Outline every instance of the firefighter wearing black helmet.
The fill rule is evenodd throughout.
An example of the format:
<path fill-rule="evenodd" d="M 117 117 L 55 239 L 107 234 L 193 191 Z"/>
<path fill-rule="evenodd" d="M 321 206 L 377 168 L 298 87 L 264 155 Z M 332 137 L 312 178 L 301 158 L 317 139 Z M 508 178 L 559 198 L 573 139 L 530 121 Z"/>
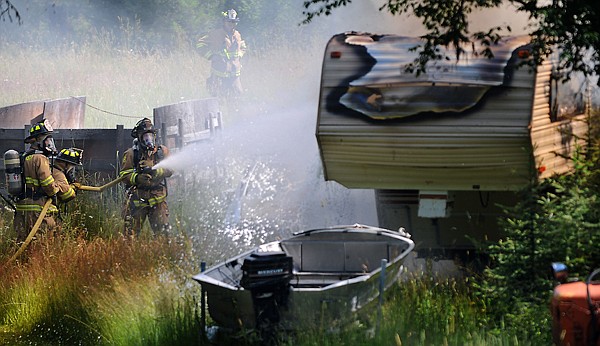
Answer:
<path fill-rule="evenodd" d="M 245 43 L 236 27 L 239 21 L 237 13 L 234 9 L 230 9 L 221 13 L 222 21 L 222 25 L 200 39 L 198 43 L 198 47 L 206 59 L 210 60 L 211 64 L 211 74 L 206 83 L 207 88 L 211 96 L 238 96 L 243 90 L 240 78 L 242 66 L 241 59 L 245 53 L 247 48 Z"/>
<path fill-rule="evenodd" d="M 52 135 L 53 130 L 48 121 L 44 120 L 31 126 L 28 137 L 23 141 L 31 146 L 21 156 L 24 187 L 20 195 L 16 197 L 14 220 L 13 224 L 16 234 L 17 243 L 23 242 L 38 219 L 46 201 L 52 198 L 60 191 L 52 174 L 51 166 L 49 158 L 57 153 Z M 58 211 L 55 202 L 49 207 L 40 227 L 40 231 L 48 231 L 57 227 L 54 216 Z"/>
<path fill-rule="evenodd" d="M 168 193 L 166 179 L 174 173 L 170 170 L 165 168 L 152 168 L 170 154 L 166 146 L 156 144 L 156 131 L 150 119 L 144 118 L 136 124 L 131 133 L 134 138 L 133 146 L 124 152 L 120 176 L 125 176 L 124 182 L 127 187 L 128 195 L 124 210 L 125 226 L 126 234 L 139 235 L 144 222 L 147 218 L 154 234 L 168 235 L 170 229 L 169 220 L 169 211 L 166 198 Z"/>

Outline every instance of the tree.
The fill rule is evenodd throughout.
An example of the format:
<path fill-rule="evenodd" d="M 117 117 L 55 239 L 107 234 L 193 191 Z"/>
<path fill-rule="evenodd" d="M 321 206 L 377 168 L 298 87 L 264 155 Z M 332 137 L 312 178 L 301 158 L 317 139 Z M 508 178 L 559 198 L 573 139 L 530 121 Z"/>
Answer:
<path fill-rule="evenodd" d="M 510 27 L 493 27 L 486 31 L 470 32 L 468 16 L 473 10 L 496 8 L 506 4 L 514 5 L 517 11 L 526 13 L 532 22 L 530 32 L 533 57 L 532 65 L 539 65 L 552 53 L 557 52 L 559 57 L 558 73 L 562 73 L 563 78 L 568 79 L 572 72 L 582 72 L 585 76 L 600 75 L 600 1 L 584 0 L 549 0 L 545 1 L 531 0 L 386 0 L 378 10 L 387 11 L 394 15 L 412 15 L 420 19 L 427 32 L 422 37 L 424 43 L 413 48 L 420 54 L 413 63 L 407 66 L 408 71 L 416 70 L 417 74 L 425 72 L 428 61 L 447 59 L 460 59 L 464 51 L 462 47 L 478 42 L 483 48 L 479 53 L 490 57 L 494 57 L 488 47 L 500 40 L 502 30 L 512 31 Z M 334 9 L 349 5 L 352 0 L 305 0 L 304 5 L 304 24 L 309 23 L 318 16 L 331 14 Z M 448 57 L 439 51 L 441 46 L 450 48 L 455 53 L 455 57 Z"/>
<path fill-rule="evenodd" d="M 19 13 L 17 9 L 10 1 L 11 0 L 0 0 L 0 20 L 1 18 L 4 22 L 5 21 L 7 17 L 12 23 L 13 21 L 13 15 L 19 24 L 21 22 L 21 18 Z"/>
<path fill-rule="evenodd" d="M 490 256 L 491 264 L 484 272 L 481 281 L 477 283 L 478 293 L 485 303 L 486 309 L 486 317 L 490 319 L 493 328 L 500 332 L 506 329 L 519 331 L 541 338 L 533 344 L 549 344 L 543 337 L 550 335 L 550 317 L 548 303 L 552 289 L 555 284 L 550 273 L 550 263 L 558 261 L 568 265 L 570 274 L 584 280 L 592 271 L 600 266 L 600 249 L 597 244 L 600 240 L 600 204 L 598 178 L 598 161 L 599 147 L 595 145 L 586 153 L 578 151 L 572 158 L 575 170 L 572 174 L 553 177 L 540 182 L 532 182 L 531 186 L 521 192 L 521 197 L 517 205 L 505 209 L 506 217 L 499 220 L 506 236 L 498 243 L 488 243 L 487 250 Z"/>

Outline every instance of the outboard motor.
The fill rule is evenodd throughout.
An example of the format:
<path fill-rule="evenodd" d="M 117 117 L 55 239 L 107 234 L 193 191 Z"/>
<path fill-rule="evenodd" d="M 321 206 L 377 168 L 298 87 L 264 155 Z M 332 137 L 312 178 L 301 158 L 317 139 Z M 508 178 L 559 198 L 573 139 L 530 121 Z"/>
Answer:
<path fill-rule="evenodd" d="M 279 312 L 281 307 L 286 307 L 289 294 L 289 285 L 292 277 L 293 259 L 282 252 L 257 252 L 252 254 L 244 260 L 242 267 L 243 275 L 240 283 L 243 288 L 251 291 L 253 300 L 256 319 L 256 325 L 257 329 L 267 329 L 276 325 L 280 321 L 280 316 Z"/>
<path fill-rule="evenodd" d="M 13 196 L 18 196 L 21 194 L 23 189 L 21 172 L 20 155 L 17 151 L 12 149 L 4 152 L 4 161 L 6 181 L 6 187 L 9 194 Z"/>

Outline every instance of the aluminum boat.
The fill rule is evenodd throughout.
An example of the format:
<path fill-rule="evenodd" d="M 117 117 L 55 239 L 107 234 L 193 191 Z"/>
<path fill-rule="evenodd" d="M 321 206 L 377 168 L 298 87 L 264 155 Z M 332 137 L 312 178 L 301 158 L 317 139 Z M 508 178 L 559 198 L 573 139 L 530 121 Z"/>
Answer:
<path fill-rule="evenodd" d="M 212 319 L 219 327 L 237 330 L 258 329 L 275 326 L 289 330 L 335 324 L 347 321 L 360 309 L 378 297 L 381 292 L 397 281 L 404 271 L 402 263 L 415 246 L 409 234 L 402 228 L 398 231 L 356 224 L 352 225 L 310 230 L 295 233 L 290 238 L 261 245 L 193 276 L 201 285 L 207 296 L 208 311 Z"/>

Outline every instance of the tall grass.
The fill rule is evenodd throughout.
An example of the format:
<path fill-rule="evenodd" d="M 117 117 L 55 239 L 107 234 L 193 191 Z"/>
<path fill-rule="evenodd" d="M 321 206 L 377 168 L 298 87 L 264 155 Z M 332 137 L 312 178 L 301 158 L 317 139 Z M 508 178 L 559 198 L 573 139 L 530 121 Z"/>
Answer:
<path fill-rule="evenodd" d="M 405 278 L 385 293 L 385 299 L 381 308 L 375 302 L 362 310 L 356 317 L 355 323 L 345 326 L 340 330 L 330 331 L 329 326 L 316 330 L 304 330 L 282 339 L 282 345 L 312 345 L 316 346 L 331 345 L 420 345 L 536 345 L 538 341 L 526 335 L 517 336 L 509 329 L 500 334 L 490 331 L 485 321 L 485 311 L 480 301 L 476 298 L 468 278 L 449 278 L 437 277 L 431 273 L 406 273 Z"/>
<path fill-rule="evenodd" d="M 20 262 L 7 264 L 2 269 L 0 288 L 0 324 L 23 340 L 53 342 L 57 344 L 93 343 L 125 345 L 162 345 L 180 341 L 184 344 L 198 338 L 200 328 L 196 308 L 196 285 L 190 284 L 188 274 L 197 270 L 182 261 L 186 253 L 184 241 L 168 241 L 162 238 L 134 239 L 118 237 L 108 240 L 98 237 L 88 241 L 82 237 L 76 238 L 47 234 L 34 241 Z M 0 343 L 14 340 L 3 340 L 0 333 Z M 6 263 L 7 258 L 2 258 L 2 262 Z"/>
<path fill-rule="evenodd" d="M 0 100 L 0 106 L 4 106 L 37 100 L 43 100 L 76 96 L 86 96 L 89 104 L 96 108 L 86 107 L 86 126 L 94 128 L 111 128 L 117 124 L 132 125 L 142 116 L 151 116 L 153 108 L 186 100 L 206 97 L 203 76 L 207 76 L 208 66 L 194 51 L 164 52 L 151 52 L 140 54 L 116 50 L 108 43 L 99 41 L 97 46 L 86 46 L 77 48 L 59 47 L 43 51 L 34 49 L 10 46 L 2 49 L 0 64 L 3 94 Z"/>
<path fill-rule="evenodd" d="M 109 239 L 51 235 L 47 234 L 35 241 L 20 262 L 5 265 L 0 274 L 0 344 L 37 344 L 48 345 L 71 344 L 96 345 L 186 345 L 209 344 L 207 340 L 201 338 L 200 286 L 190 280 L 190 273 L 197 273 L 196 261 L 185 239 L 113 237 Z M 487 329 L 485 322 L 485 310 L 474 294 L 468 278 L 459 279 L 437 278 L 429 273 L 414 274 L 406 273 L 405 278 L 386 292 L 380 316 L 377 304 L 373 303 L 356 314 L 354 323 L 347 326 L 324 325 L 316 329 L 277 334 L 277 344 L 288 345 L 533 345 L 527 335 L 517 337 L 509 330 L 500 335 Z M 237 344 L 260 345 L 264 342 L 256 332 L 221 336 L 219 344 Z"/>

